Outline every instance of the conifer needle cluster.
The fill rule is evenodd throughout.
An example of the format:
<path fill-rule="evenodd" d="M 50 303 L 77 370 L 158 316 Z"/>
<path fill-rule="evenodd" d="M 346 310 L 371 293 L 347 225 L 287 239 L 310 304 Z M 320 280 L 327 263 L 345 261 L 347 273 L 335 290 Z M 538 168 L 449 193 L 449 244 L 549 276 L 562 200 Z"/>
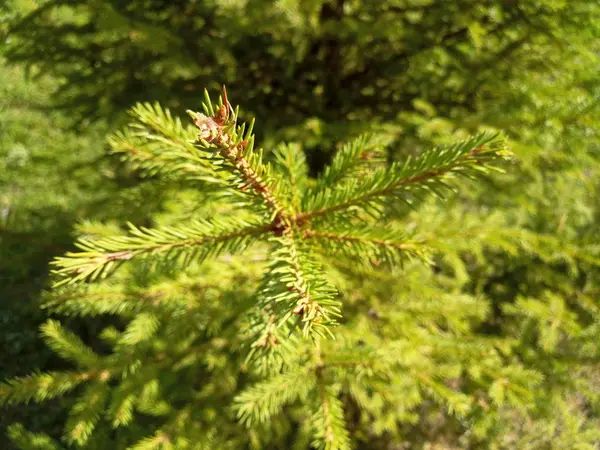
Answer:
<path fill-rule="evenodd" d="M 110 441 L 135 450 L 162 448 L 247 448 L 248 440 L 256 448 L 284 439 L 294 426 L 297 448 L 350 449 L 353 438 L 346 422 L 353 408 L 360 407 L 372 434 L 386 433 L 411 416 L 422 394 L 442 403 L 449 411 L 465 418 L 473 406 L 469 398 L 440 381 L 454 372 L 450 365 L 435 375 L 429 373 L 441 343 L 416 328 L 402 339 L 368 329 L 359 320 L 355 330 L 333 326 L 348 321 L 340 285 L 348 286 L 357 269 L 386 276 L 405 263 L 416 269 L 428 261 L 435 248 L 391 220 L 397 210 L 423 202 L 427 195 L 444 197 L 459 176 L 476 179 L 510 157 L 501 135 L 484 132 L 456 144 L 436 148 L 404 161 L 385 164 L 374 136 L 362 136 L 343 146 L 317 180 L 309 178 L 304 155 L 298 145 L 283 145 L 267 156 L 255 146 L 253 124 L 238 123 L 239 111 L 232 107 L 224 90 L 216 104 L 207 95 L 201 112 L 189 112 L 193 123 L 187 126 L 158 105 L 140 104 L 133 109 L 134 124 L 109 138 L 112 150 L 148 176 L 179 181 L 202 191 L 214 214 L 154 228 L 129 224 L 127 233 L 82 236 L 76 244 L 79 249 L 53 261 L 57 282 L 47 304 L 59 313 L 80 315 L 117 314 L 129 318 L 124 331 L 109 326 L 100 336 L 114 350 L 108 355 L 99 354 L 56 321 L 49 321 L 41 330 L 52 349 L 77 367 L 71 371 L 34 374 L 7 382 L 0 387 L 0 400 L 5 403 L 44 401 L 77 389 L 79 396 L 72 408 L 63 439 L 69 444 L 91 449 Z M 27 448 L 61 448 L 58 444 L 16 426 L 10 429 L 14 440 Z M 504 363 L 495 349 L 476 377 L 496 384 L 495 368 Z M 490 350 L 465 343 L 465 348 L 445 348 L 443 358 L 461 357 Z M 155 433 L 144 437 L 136 427 L 135 417 L 147 417 Z M 509 375 L 528 385 L 535 382 L 534 374 L 518 368 Z M 467 298 L 456 314 L 467 318 L 477 313 Z M 179 274 L 170 281 L 152 280 L 152 273 Z M 415 354 L 409 343 L 417 338 L 416 348 L 429 348 L 424 359 Z M 383 307 L 368 314 L 374 318 L 394 313 Z M 301 405 L 289 416 L 280 416 L 283 407 Z M 193 266 L 202 269 L 192 279 L 183 275 Z M 394 388 L 405 397 L 401 409 L 394 397 Z M 240 392 L 238 386 L 250 375 L 250 384 Z M 214 418 L 230 410 L 230 420 Z M 129 266 L 110 276 L 120 265 Z M 500 383 L 494 389 L 507 389 Z"/>

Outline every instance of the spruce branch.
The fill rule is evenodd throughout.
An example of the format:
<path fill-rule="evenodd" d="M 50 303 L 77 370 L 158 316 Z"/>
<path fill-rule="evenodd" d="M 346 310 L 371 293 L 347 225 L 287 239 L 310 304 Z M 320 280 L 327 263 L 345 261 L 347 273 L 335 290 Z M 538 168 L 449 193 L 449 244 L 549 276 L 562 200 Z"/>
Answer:
<path fill-rule="evenodd" d="M 169 367 L 173 367 L 174 360 L 164 354 L 160 353 L 152 357 L 153 363 L 162 363 L 158 365 L 154 364 L 145 366 L 144 370 L 140 370 L 128 374 L 121 384 L 112 391 L 106 414 L 112 424 L 113 428 L 123 427 L 129 424 L 134 418 L 134 408 L 146 414 L 155 415 L 161 415 L 165 410 L 169 410 L 168 406 L 161 398 L 160 387 L 155 378 L 159 372 L 164 370 Z M 126 352 L 126 349 L 120 349 Z"/>
<path fill-rule="evenodd" d="M 190 279 L 177 282 L 167 281 L 146 287 L 131 286 L 125 290 L 117 283 L 89 284 L 83 284 L 63 286 L 46 295 L 42 308 L 67 316 L 94 316 L 108 314 L 124 316 L 132 316 L 138 313 L 151 311 L 171 311 L 181 307 L 183 299 L 188 299 L 190 293 L 200 297 L 207 289 L 213 289 L 228 286 L 231 281 L 229 277 L 225 277 L 216 284 L 204 280 Z M 219 269 L 214 269 L 217 274 Z"/>
<path fill-rule="evenodd" d="M 319 335 L 329 333 L 328 326 L 336 323 L 335 318 L 340 316 L 340 302 L 337 297 L 337 292 L 322 275 L 322 269 L 303 248 L 299 248 L 298 237 L 291 233 L 287 233 L 280 237 L 271 238 L 276 247 L 271 255 L 272 261 L 267 271 L 263 287 L 259 292 L 262 307 L 272 308 L 278 327 L 289 326 L 289 321 L 295 317 L 294 324 L 301 327 L 303 335 L 307 336 L 313 332 Z"/>
<path fill-rule="evenodd" d="M 227 180 L 231 188 L 236 189 L 238 193 L 244 193 L 256 199 L 267 208 L 271 219 L 276 219 L 282 226 L 289 221 L 289 212 L 287 202 L 281 197 L 281 181 L 273 174 L 271 166 L 263 163 L 262 150 L 254 151 L 254 144 L 255 138 L 252 132 L 255 121 L 252 121 L 247 130 L 245 124 L 237 125 L 238 107 L 234 110 L 227 98 L 225 87 L 217 105 L 213 104 L 207 92 L 205 90 L 204 114 L 188 110 L 188 114 L 192 117 L 199 131 L 195 144 L 196 148 L 215 156 L 211 161 L 216 168 L 229 175 Z"/>
<path fill-rule="evenodd" d="M 283 194 L 288 198 L 293 209 L 296 210 L 300 207 L 301 195 L 304 191 L 308 183 L 308 165 L 303 151 L 300 145 L 294 144 L 282 145 L 278 146 L 274 152 L 275 166 L 281 176 L 284 186 L 284 190 Z"/>
<path fill-rule="evenodd" d="M 124 348 L 130 348 L 142 342 L 150 340 L 156 333 L 160 325 L 160 321 L 156 315 L 149 312 L 143 312 L 136 315 L 134 319 L 130 322 L 119 340 L 118 344 Z"/>
<path fill-rule="evenodd" d="M 128 449 L 130 450 L 170 450 L 174 448 L 174 447 L 168 434 L 162 430 L 158 430 L 153 436 L 143 439 L 139 441 L 135 444 Z"/>
<path fill-rule="evenodd" d="M 417 258 L 428 262 L 429 249 L 421 240 L 413 240 L 404 236 L 401 231 L 391 228 L 384 229 L 375 226 L 351 225 L 347 224 L 331 228 L 327 227 L 323 230 L 306 228 L 302 232 L 304 238 L 309 242 L 313 241 L 326 254 L 342 254 L 361 262 L 367 262 L 375 265 L 386 264 L 391 265 L 401 263 L 406 259 Z"/>
<path fill-rule="evenodd" d="M 136 168 L 151 175 L 158 175 L 171 178 L 177 176 L 184 179 L 204 182 L 210 184 L 224 184 L 224 180 L 217 174 L 204 153 L 196 148 L 191 142 L 196 134 L 193 126 L 183 126 L 180 119 L 172 116 L 168 109 L 164 109 L 158 104 L 142 103 L 136 105 L 129 111 L 134 120 L 128 127 L 111 135 L 108 140 L 112 153 L 120 155 L 122 159 L 129 162 Z"/>
<path fill-rule="evenodd" d="M 131 225 L 128 235 L 79 239 L 76 245 L 81 249 L 54 260 L 55 273 L 62 277 L 55 286 L 106 277 L 118 265 L 133 258 L 155 256 L 154 261 L 174 262 L 184 266 L 193 259 L 200 260 L 225 252 L 237 252 L 261 238 L 273 245 L 271 260 L 258 295 L 257 313 L 251 327 L 255 338 L 251 352 L 276 349 L 298 325 L 304 335 L 325 335 L 340 315 L 340 303 L 336 289 L 330 285 L 311 252 L 341 253 L 361 261 L 400 263 L 406 258 L 427 259 L 426 247 L 396 230 L 386 230 L 373 226 L 359 226 L 334 220 L 316 221 L 311 219 L 357 210 L 373 214 L 387 204 L 397 201 L 412 202 L 411 198 L 429 192 L 440 195 L 448 180 L 456 175 L 474 176 L 492 170 L 494 163 L 507 157 L 502 140 L 497 135 L 481 134 L 456 145 L 432 150 L 413 160 L 373 169 L 371 163 L 377 160 L 379 144 L 374 137 L 361 136 L 340 150 L 313 189 L 308 190 L 307 168 L 305 159 L 298 145 L 282 146 L 275 151 L 275 166 L 263 163 L 262 151 L 254 151 L 253 123 L 238 125 L 238 109 L 233 109 L 225 90 L 214 105 L 206 92 L 202 113 L 189 111 L 196 128 L 185 127 L 166 110 L 157 105 L 138 105 L 132 112 L 137 121 L 130 134 L 122 134 L 113 139 L 113 144 L 143 148 L 136 158 L 147 168 L 168 173 L 186 174 L 211 183 L 225 195 L 231 194 L 246 201 L 241 204 L 250 212 L 263 216 L 263 222 L 249 222 L 239 219 L 197 221 L 190 224 L 151 229 Z M 121 346 L 129 346 L 146 341 L 158 328 L 158 318 L 148 311 L 121 338 Z M 121 308 L 121 298 L 112 305 L 108 300 L 94 310 Z"/>
<path fill-rule="evenodd" d="M 133 420 L 134 416 L 133 414 L 137 399 L 137 396 L 132 383 L 130 381 L 124 382 L 113 391 L 107 410 L 107 416 L 110 418 L 113 428 L 125 426 Z"/>
<path fill-rule="evenodd" d="M 48 320 L 41 328 L 42 334 L 47 344 L 59 355 L 67 360 L 71 360 L 89 369 L 95 367 L 100 362 L 100 358 L 93 350 L 83 343 L 80 338 L 73 333 L 67 330 L 56 320 Z"/>
<path fill-rule="evenodd" d="M 102 416 L 105 409 L 105 405 L 108 399 L 109 391 L 108 386 L 104 383 L 95 382 L 89 385 L 84 393 L 78 399 L 74 406 L 71 408 L 68 419 L 65 425 L 64 434 L 66 440 L 70 445 L 75 443 L 84 447 Z"/>
<path fill-rule="evenodd" d="M 79 384 L 92 379 L 108 380 L 111 374 L 106 371 L 91 371 L 89 372 L 56 372 L 40 373 L 10 380 L 6 382 L 0 383 L 0 404 L 28 403 L 30 401 L 40 402 L 60 396 L 76 388 Z"/>
<path fill-rule="evenodd" d="M 314 377 L 310 377 L 309 370 L 302 370 L 292 371 L 277 375 L 267 380 L 254 385 L 237 396 L 234 401 L 234 407 L 238 419 L 247 426 L 249 427 L 257 423 L 266 423 L 274 416 L 280 413 L 284 406 L 306 396 L 307 392 L 311 390 L 314 383 Z"/>
<path fill-rule="evenodd" d="M 139 135 L 149 140 L 161 141 L 168 145 L 170 145 L 193 152 L 194 147 L 189 141 L 194 138 L 195 132 L 193 126 L 184 126 L 178 117 L 173 117 L 168 109 L 163 109 L 160 104 L 141 103 L 136 105 L 129 112 L 137 121 L 129 126 L 133 128 L 141 131 Z M 206 163 L 204 164 L 207 168 L 211 166 Z"/>
<path fill-rule="evenodd" d="M 29 432 L 20 424 L 13 424 L 8 427 L 7 432 L 8 436 L 14 445 L 21 450 L 63 450 L 65 449 L 46 434 Z"/>
<path fill-rule="evenodd" d="M 59 268 L 53 272 L 64 278 L 54 286 L 105 277 L 120 263 L 142 256 L 162 254 L 166 260 L 178 260 L 184 265 L 193 259 L 202 260 L 210 256 L 226 252 L 237 252 L 247 247 L 260 235 L 272 230 L 272 225 L 259 225 L 240 220 L 197 220 L 190 224 L 158 229 L 150 229 L 129 224 L 129 236 L 104 237 L 95 239 L 81 239 L 75 244 L 83 251 L 67 253 L 64 257 L 55 258 L 53 265 Z"/>
<path fill-rule="evenodd" d="M 377 211 L 383 206 L 395 200 L 411 203 L 408 193 L 417 197 L 429 192 L 441 197 L 442 191 L 449 188 L 447 182 L 456 175 L 462 175 L 473 179 L 478 174 L 500 169 L 493 167 L 494 163 L 507 159 L 509 155 L 505 148 L 504 140 L 498 134 L 482 133 L 458 144 L 431 150 L 415 159 L 408 158 L 404 163 L 395 163 L 389 168 L 383 168 L 376 170 L 370 175 L 361 180 L 356 179 L 337 187 L 306 195 L 303 200 L 303 210 L 294 217 L 295 222 L 304 223 L 314 218 L 342 212 L 347 212 L 359 209 L 369 212 Z"/>
<path fill-rule="evenodd" d="M 146 383 L 145 383 L 138 398 L 137 407 L 138 410 L 143 413 L 154 416 L 162 416 L 168 414 L 172 409 L 168 402 L 163 400 L 161 389 L 161 386 L 157 379 L 153 379 Z"/>
<path fill-rule="evenodd" d="M 312 191 L 316 193 L 324 189 L 331 188 L 345 179 L 349 178 L 380 164 L 384 161 L 381 149 L 384 147 L 384 143 L 371 134 L 363 134 L 343 146 L 335 155 L 330 165 L 325 168 L 322 174 L 317 180 L 316 186 Z"/>
<path fill-rule="evenodd" d="M 334 389 L 323 385 L 321 379 L 319 390 L 320 406 L 312 421 L 314 432 L 314 438 L 313 445 L 316 449 L 323 450 L 350 450 L 351 446 L 350 437 L 345 425 L 344 414 L 344 407 L 341 401 L 337 396 Z"/>
<path fill-rule="evenodd" d="M 261 363 L 257 366 L 258 372 L 267 373 L 275 367 L 280 367 L 282 362 L 282 351 L 289 349 L 293 337 L 289 336 L 286 337 L 286 331 L 277 326 L 277 317 L 274 311 L 274 304 L 269 301 L 269 297 L 267 295 L 260 297 L 258 307 L 251 316 L 248 334 L 249 338 L 252 342 L 246 359 L 246 363 L 254 358 Z M 267 283 L 266 276 L 262 287 L 267 287 Z"/>
<path fill-rule="evenodd" d="M 227 185 L 212 168 L 205 166 L 206 161 L 199 151 L 195 149 L 191 153 L 178 147 L 173 148 L 166 145 L 161 141 L 150 141 L 144 136 L 126 129 L 114 133 L 107 139 L 112 153 L 120 156 L 121 160 L 127 162 L 134 168 L 150 176 L 158 176 L 166 179 L 198 181 L 204 183 L 207 188 L 210 184 L 221 185 Z"/>
<path fill-rule="evenodd" d="M 466 415 L 472 407 L 472 399 L 464 393 L 450 388 L 443 383 L 425 375 L 419 373 L 414 375 L 417 379 L 423 390 L 438 402 L 444 404 L 450 413 L 460 416 Z"/>
<path fill-rule="evenodd" d="M 133 314 L 150 306 L 159 304 L 164 301 L 168 301 L 171 293 L 167 293 L 160 289 L 153 289 L 148 291 L 138 290 L 133 290 L 129 292 L 123 292 L 118 285 L 103 286 L 97 290 L 95 285 L 86 285 L 87 289 L 73 289 L 73 286 L 66 286 L 49 297 L 44 303 L 42 307 L 67 316 L 94 316 L 108 314 L 116 314 L 120 315 Z M 174 289 L 172 294 L 176 296 L 178 289 Z"/>

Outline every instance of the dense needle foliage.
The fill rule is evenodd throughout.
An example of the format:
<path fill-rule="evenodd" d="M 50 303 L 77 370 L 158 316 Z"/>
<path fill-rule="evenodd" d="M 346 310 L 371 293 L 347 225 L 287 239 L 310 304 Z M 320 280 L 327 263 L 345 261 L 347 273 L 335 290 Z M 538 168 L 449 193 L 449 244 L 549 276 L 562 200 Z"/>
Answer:
<path fill-rule="evenodd" d="M 17 1 L 4 5 L 5 57 L 40 77 L 35 88 L 5 88 L 2 118 L 0 194 L 2 269 L 7 295 L 9 357 L 3 358 L 0 399 L 27 427 L 15 424 L 7 430 L 13 446 L 23 449 L 94 448 L 354 449 L 565 448 L 595 449 L 600 442 L 599 311 L 598 301 L 600 149 L 598 145 L 600 5 L 586 0 L 483 1 L 208 1 L 196 2 L 55 0 L 33 4 Z M 53 314 L 41 329 L 42 338 L 63 363 L 21 350 L 27 315 L 38 307 L 37 293 L 46 280 L 45 263 L 71 245 L 72 227 L 78 220 L 75 248 L 54 260 L 55 288 L 43 294 L 43 309 L 32 320 Z M 18 403 L 61 399 L 60 430 L 26 416 L 44 414 Z M 133 121 L 108 138 L 109 156 L 99 150 L 101 128 L 88 124 L 99 119 L 123 126 L 128 108 Z M 224 96 L 212 104 L 203 91 L 216 92 L 224 82 L 242 110 L 233 110 Z M 32 111 L 31 103 L 52 105 L 50 115 Z M 20 69 L 2 69 L 13 82 Z M 64 131 L 68 123 L 77 123 L 80 132 Z M 12 355 L 28 363 L 15 369 Z M 507 161 L 506 140 L 514 157 Z"/>

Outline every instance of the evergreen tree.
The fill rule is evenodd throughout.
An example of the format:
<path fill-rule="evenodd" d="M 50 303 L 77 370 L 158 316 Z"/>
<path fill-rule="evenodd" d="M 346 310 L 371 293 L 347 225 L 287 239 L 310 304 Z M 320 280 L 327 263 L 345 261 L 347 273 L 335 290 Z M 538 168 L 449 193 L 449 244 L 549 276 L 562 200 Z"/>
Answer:
<path fill-rule="evenodd" d="M 422 153 L 419 157 L 386 165 L 376 156 L 383 150 L 376 137 L 363 136 L 343 147 L 320 177 L 311 181 L 301 148 L 294 145 L 280 146 L 267 164 L 254 145 L 253 125 L 240 124 L 225 95 L 214 105 L 207 96 L 202 112 L 191 112 L 195 126 L 187 126 L 158 105 L 142 104 L 131 110 L 136 122 L 110 139 L 112 150 L 151 177 L 181 180 L 184 185 L 173 212 L 154 228 L 130 225 L 126 234 L 91 223 L 83 226 L 78 250 L 55 260 L 57 288 L 47 299 L 47 307 L 60 314 L 87 316 L 114 314 L 125 320 L 101 332 L 103 344 L 93 349 L 54 319 L 42 326 L 43 337 L 56 353 L 73 362 L 73 370 L 36 374 L 8 381 L 0 389 L 3 403 L 42 401 L 77 391 L 77 399 L 65 424 L 63 442 L 83 448 L 328 448 L 391 448 L 402 441 L 466 446 L 487 445 L 510 448 L 502 429 L 508 416 L 543 414 L 544 398 L 537 390 L 549 386 L 564 392 L 563 380 L 549 380 L 515 337 L 480 333 L 491 307 L 484 294 L 462 292 L 458 274 L 468 269 L 460 256 L 465 252 L 479 259 L 485 251 L 527 252 L 549 263 L 596 263 L 595 257 L 547 236 L 510 228 L 492 213 L 453 217 L 433 207 L 426 194 L 444 196 L 456 176 L 483 177 L 508 155 L 498 134 L 485 133 Z M 582 328 L 557 295 L 544 304 L 523 298 L 508 314 L 527 314 L 540 328 L 540 343 L 548 353 L 573 343 L 581 371 L 596 361 L 598 325 Z M 565 405 L 566 432 L 559 439 L 591 449 L 599 437 L 592 423 L 577 422 Z M 59 442 L 16 425 L 8 430 L 16 446 L 25 449 L 63 448 Z M 593 379 L 578 378 L 579 389 L 587 388 L 593 401 Z M 455 276 L 432 269 L 431 264 L 453 266 Z"/>
<path fill-rule="evenodd" d="M 157 101 L 182 115 L 187 104 L 200 104 L 203 86 L 217 90 L 221 83 L 228 85 L 234 97 L 246 99 L 248 115 L 263 123 L 261 133 L 269 148 L 279 141 L 302 141 L 313 170 L 321 169 L 333 145 L 379 127 L 396 127 L 395 135 L 405 149 L 412 135 L 404 129 L 403 114 L 420 111 L 423 101 L 433 106 L 439 116 L 464 120 L 474 112 L 501 112 L 506 119 L 519 103 L 538 100 L 526 90 L 519 90 L 517 96 L 513 87 L 530 74 L 569 73 L 582 67 L 581 55 L 597 46 L 600 5 L 589 0 L 471 1 L 442 2 L 430 0 L 318 0 L 305 2 L 274 0 L 193 1 L 123 0 L 45 0 L 39 7 L 12 18 L 7 57 L 55 76 L 62 83 L 55 93 L 56 102 L 81 120 L 115 118 L 137 102 Z"/>
<path fill-rule="evenodd" d="M 139 224 L 160 207 L 164 197 L 168 196 L 165 186 L 157 187 L 135 179 L 127 169 L 112 164 L 104 151 L 106 127 L 104 123 L 91 123 L 76 130 L 68 129 L 72 118 L 49 107 L 51 93 L 58 83 L 50 77 L 30 78 L 22 67 L 9 66 L 3 56 L 5 46 L 0 46 L 0 329 L 0 379 L 24 375 L 38 368 L 49 370 L 64 368 L 65 364 L 47 348 L 38 333 L 39 326 L 47 319 L 48 313 L 41 308 L 41 293 L 48 283 L 48 263 L 55 256 L 67 251 L 72 245 L 75 224 L 83 220 L 95 219 L 107 222 L 127 216 Z M 14 421 L 24 421 L 34 429 L 52 430 L 55 425 L 61 426 L 58 402 L 26 408 L 18 406 L 4 409 L 0 415 L 0 449 L 13 449 L 3 431 Z M 64 323 L 85 337 L 93 336 L 102 324 L 68 318 Z M 0 13 L 0 34 L 4 31 L 4 17 Z"/>
<path fill-rule="evenodd" d="M 595 448 L 598 444 L 598 234 L 599 212 L 598 3 L 582 0 L 428 2 L 424 1 L 104 2 L 47 1 L 9 27 L 9 59 L 56 76 L 63 86 L 54 93 L 56 101 L 85 123 L 92 118 L 113 119 L 138 100 L 156 99 L 178 112 L 201 101 L 202 87 L 226 82 L 249 109 L 240 118 L 256 116 L 270 169 L 259 176 L 277 195 L 270 200 L 238 177 L 222 154 L 197 148 L 198 130 L 181 125 L 163 109 L 147 105 L 135 107 L 136 126 L 111 137 L 110 149 L 147 178 L 126 177 L 125 200 L 115 209 L 114 192 L 103 197 L 106 213 L 88 210 L 82 216 L 133 221 L 137 226 L 123 236 L 117 226 L 85 222 L 79 228 L 91 257 L 60 259 L 65 283 L 45 299 L 47 310 L 62 317 L 43 326 L 43 337 L 58 354 L 72 361 L 73 372 L 47 372 L 12 382 L 2 390 L 5 401 L 40 400 L 72 388 L 78 401 L 65 425 L 64 442 L 87 448 L 153 446 L 227 448 L 306 448 L 346 434 L 355 448 Z M 374 202 L 351 203 L 365 181 L 387 184 L 409 157 L 440 155 L 429 150 L 499 129 L 505 130 L 518 161 L 509 171 L 468 185 L 444 203 L 423 195 L 422 187 L 438 192 L 437 183 L 391 192 Z M 297 258 L 310 291 L 326 302 L 324 321 L 302 320 L 306 310 L 292 305 L 295 291 L 289 291 L 269 314 L 287 321 L 272 334 L 257 335 L 268 315 L 251 314 L 283 287 L 263 274 L 285 273 Z M 273 198 L 292 216 L 347 201 L 353 206 L 292 225 L 300 230 L 290 238 L 266 211 L 273 211 Z M 14 425 L 9 433 L 19 448 L 62 448 L 57 435 L 43 437 Z M 111 318 L 99 341 L 68 333 L 73 318 L 85 317 L 100 325 Z M 195 249 L 190 243 L 265 223 L 274 229 Z M 205 111 L 199 122 L 206 136 L 225 125 L 210 117 L 217 111 Z M 67 284 L 75 277 L 100 278 L 122 262 L 124 266 L 102 282 Z M 17 171 L 5 172 L 22 186 L 30 182 Z M 322 164 L 340 141 L 329 169 Z M 105 171 L 118 174 L 125 168 L 117 163 Z M 124 250 L 123 259 L 102 259 Z M 63 205 L 79 205 L 65 197 Z"/>
<path fill-rule="evenodd" d="M 40 292 L 46 287 L 49 261 L 69 248 L 72 240 L 71 232 L 74 223 L 90 214 L 91 205 L 117 193 L 108 187 L 88 192 L 89 187 L 100 187 L 99 171 L 90 167 L 92 161 L 99 161 L 103 154 L 101 147 L 102 135 L 97 126 L 89 127 L 86 133 L 78 134 L 61 130 L 69 123 L 61 114 L 44 112 L 36 108 L 46 97 L 47 88 L 53 86 L 49 81 L 34 83 L 25 79 L 22 69 L 7 66 L 0 58 L 0 314 L 0 379 L 24 375 L 40 367 L 60 367 L 61 363 L 45 345 L 38 335 L 38 328 L 46 318 L 46 313 L 40 309 Z M 4 409 L 0 415 L 0 429 L 4 430 L 10 423 L 27 418 L 31 426 L 51 429 L 57 410 L 45 405 L 32 409 L 14 408 Z M 0 448 L 11 448 L 3 431 L 0 435 Z M 78 331 L 83 330 L 72 323 Z"/>

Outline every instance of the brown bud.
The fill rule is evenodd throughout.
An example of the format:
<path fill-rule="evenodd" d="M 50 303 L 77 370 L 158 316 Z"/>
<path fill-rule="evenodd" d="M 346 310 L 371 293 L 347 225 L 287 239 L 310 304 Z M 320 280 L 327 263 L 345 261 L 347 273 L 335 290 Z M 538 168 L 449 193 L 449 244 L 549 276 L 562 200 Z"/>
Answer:
<path fill-rule="evenodd" d="M 215 115 L 213 116 L 213 120 L 220 126 L 224 125 L 228 119 L 229 113 L 228 109 L 226 105 L 222 105 L 219 109 Z"/>

